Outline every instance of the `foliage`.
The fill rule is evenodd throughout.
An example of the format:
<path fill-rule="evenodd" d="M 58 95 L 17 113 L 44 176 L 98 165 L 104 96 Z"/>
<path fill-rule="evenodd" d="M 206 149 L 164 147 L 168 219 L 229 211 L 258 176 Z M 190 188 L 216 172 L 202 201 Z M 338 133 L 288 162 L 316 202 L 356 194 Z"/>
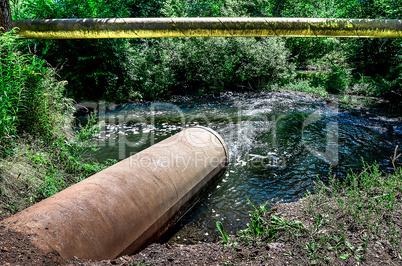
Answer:
<path fill-rule="evenodd" d="M 236 90 L 255 90 L 272 83 L 284 83 L 294 75 L 294 65 L 288 62 L 289 54 L 281 39 L 267 38 L 260 40 L 253 38 L 195 38 L 189 39 L 181 38 L 171 39 L 146 40 L 131 51 L 132 55 L 129 63 L 134 67 L 130 69 L 130 77 L 134 82 L 135 91 L 139 91 L 148 97 L 155 98 L 168 94 L 174 94 L 197 90 L 201 93 L 219 92 L 227 89 Z"/>
<path fill-rule="evenodd" d="M 47 60 L 51 65 L 60 67 L 59 72 L 63 79 L 68 80 L 67 91 L 68 95 L 78 100 L 88 99 L 97 100 L 104 98 L 108 98 L 115 101 L 125 101 L 133 91 L 125 85 L 127 74 L 127 68 L 124 68 L 122 63 L 127 61 L 126 47 L 129 41 L 122 39 L 101 39 L 99 40 L 33 40 L 26 43 L 28 48 Z M 145 15 L 149 14 L 152 10 L 149 2 L 144 4 L 134 0 L 114 3 L 110 1 L 77 1 L 73 0 L 67 1 L 29 0 L 22 4 L 24 10 L 30 10 L 24 14 L 25 18 L 33 19 L 36 18 L 95 18 L 128 17 L 132 14 Z"/>
<path fill-rule="evenodd" d="M 1 142 L 3 143 L 14 134 L 17 132 L 17 122 L 21 99 L 22 88 L 20 88 L 24 81 L 23 70 L 21 66 L 24 60 L 24 58 L 17 52 L 14 50 L 15 40 L 9 32 L 0 36 L 0 54 L 4 56 L 0 57 L 0 111 L 1 116 L 0 133 Z"/>
<path fill-rule="evenodd" d="M 109 161 L 103 164 L 101 164 L 87 157 L 86 152 L 91 147 L 87 146 L 84 150 L 82 142 L 78 142 L 79 135 L 69 141 L 67 138 L 61 139 L 56 143 L 50 144 L 40 139 L 25 135 L 8 146 L 12 154 L 0 159 L 0 215 L 6 215 L 13 214 L 74 184 L 98 172 L 111 165 L 115 161 Z"/>
<path fill-rule="evenodd" d="M 47 166 L 44 172 L 45 178 L 40 191 L 42 195 L 38 196 L 39 200 L 53 195 L 75 183 L 81 181 L 87 177 L 96 173 L 115 163 L 115 160 L 109 160 L 102 164 L 90 159 L 88 155 L 91 151 L 95 151 L 98 149 L 95 143 L 92 142 L 92 138 L 97 134 L 99 127 L 96 123 L 96 114 L 89 119 L 89 121 L 86 126 L 83 126 L 80 131 L 75 133 L 73 137 L 69 138 L 64 137 L 56 140 L 53 145 L 54 149 L 51 153 L 43 153 L 50 158 L 46 161 L 39 160 L 39 165 L 37 167 Z M 36 158 L 36 153 L 32 158 Z"/>
<path fill-rule="evenodd" d="M 349 64 L 354 68 L 356 83 L 360 81 L 362 76 L 370 81 L 374 86 L 370 94 L 373 96 L 385 96 L 391 93 L 402 96 L 401 82 L 402 76 L 402 41 L 398 39 L 394 40 L 388 39 L 360 39 L 352 41 L 353 45 L 349 53 L 348 60 Z"/>
<path fill-rule="evenodd" d="M 217 221 L 216 224 L 218 230 L 221 234 L 221 240 L 225 247 L 229 247 L 235 250 L 237 245 L 238 245 L 238 242 L 232 242 L 232 241 L 229 237 L 227 233 L 224 231 L 222 223 L 219 221 Z M 229 243 L 230 242 L 232 243 Z"/>
<path fill-rule="evenodd" d="M 224 231 L 222 223 L 219 221 L 217 221 L 216 224 L 217 228 L 221 234 L 222 238 L 222 242 L 226 243 L 227 242 L 230 240 L 227 233 Z"/>
<path fill-rule="evenodd" d="M 215 92 L 234 88 L 238 90 L 263 89 L 268 85 L 290 83 L 297 83 L 292 72 L 294 64 L 298 69 L 316 69 L 317 75 L 311 78 L 310 83 L 331 93 L 354 93 L 373 96 L 386 96 L 391 98 L 396 95 L 402 96 L 401 82 L 402 72 L 401 40 L 395 40 L 320 38 L 286 38 L 284 48 L 282 38 L 275 41 L 268 38 L 231 39 L 217 38 L 200 38 L 194 39 L 128 40 L 65 40 L 29 41 L 26 46 L 53 65 L 59 67 L 59 75 L 68 81 L 67 94 L 77 100 L 97 100 L 101 99 L 124 102 L 142 98 L 155 99 L 177 93 L 189 92 L 204 93 Z M 399 19 L 402 13 L 400 1 L 378 0 L 368 1 L 328 1 L 320 2 L 308 0 L 295 1 L 283 0 L 261 1 L 228 0 L 214 1 L 206 0 L 186 1 L 182 0 L 150 1 L 142 2 L 137 0 L 121 1 L 116 3 L 104 0 L 80 2 L 73 0 L 62 1 L 40 0 L 30 0 L 21 2 L 17 0 L 12 3 L 15 18 L 69 18 L 88 17 L 92 18 L 129 17 L 231 17 L 235 16 L 268 17 L 388 18 Z M 362 76 L 371 81 L 361 83 Z M 267 77 L 274 73 L 272 81 Z M 267 47 L 271 47 L 270 52 L 266 54 Z M 289 66 L 288 72 L 283 70 Z"/>
<path fill-rule="evenodd" d="M 279 86 L 276 84 L 272 86 L 267 88 L 267 89 L 272 90 L 284 90 L 297 91 L 316 94 L 322 97 L 327 97 L 328 93 L 324 87 L 320 86 L 313 86 L 309 80 L 303 79 L 298 79 L 293 82 L 291 82 L 288 84 L 281 86 Z"/>
<path fill-rule="evenodd" d="M 228 0 L 213 1 L 209 0 L 183 1 L 185 0 L 168 0 L 163 2 L 161 10 L 161 14 L 167 17 L 219 17 L 250 16 L 254 17 L 263 16 L 272 16 L 275 8 L 273 1 L 253 0 L 249 1 L 243 0 L 228 1 Z"/>
<path fill-rule="evenodd" d="M 246 243 L 253 241 L 262 241 L 271 242 L 275 238 L 283 231 L 295 230 L 299 230 L 302 232 L 308 231 L 300 221 L 287 221 L 275 215 L 271 215 L 271 219 L 267 219 L 266 215 L 269 211 L 267 204 L 256 207 L 250 200 L 246 200 L 253 206 L 254 210 L 251 212 L 252 216 L 252 220 L 251 223 L 247 223 L 247 229 L 243 230 L 238 233 Z"/>
<path fill-rule="evenodd" d="M 319 61 L 326 60 L 331 53 L 335 58 L 339 58 L 340 46 L 342 50 L 340 57 L 344 63 L 340 66 L 334 63 L 320 78 L 320 85 L 327 87 L 329 92 L 342 92 L 346 90 L 353 94 L 355 90 L 359 94 L 374 96 L 402 96 L 401 83 L 401 41 L 397 39 L 339 39 L 335 42 L 328 42 L 326 38 L 288 38 L 286 43 L 295 57 L 297 66 L 303 68 L 308 67 L 308 61 Z M 402 2 L 385 0 L 361 1 L 356 0 L 348 1 L 326 1 L 320 2 L 308 0 L 298 1 L 283 0 L 278 15 L 284 17 L 317 17 L 340 18 L 368 18 L 373 19 L 377 18 L 400 19 L 402 15 Z M 368 91 L 363 90 L 367 85 L 359 86 L 362 75 L 374 81 Z M 353 90 L 349 88 L 356 86 Z"/>
<path fill-rule="evenodd" d="M 0 36 L 0 54 L 4 55 L 0 59 L 0 70 L 1 74 L 0 91 L 1 98 L 0 105 L 2 117 L 1 116 L 0 132 L 3 142 L 17 134 L 27 133 L 33 135 L 39 136 L 47 140 L 50 140 L 61 136 L 71 130 L 68 126 L 71 122 L 73 109 L 71 101 L 63 97 L 63 91 L 65 82 L 57 80 L 55 71 L 47 67 L 45 62 L 34 56 L 23 55 L 18 49 L 17 37 L 11 33 L 7 33 Z M 70 116 L 64 116 L 67 112 Z"/>
<path fill-rule="evenodd" d="M 0 80 L 0 152 L 0 209 L 13 213 L 55 193 L 101 170 L 112 163 L 100 164 L 86 157 L 86 152 L 95 148 L 90 142 L 91 138 L 96 131 L 94 127 L 94 120 L 78 133 L 73 131 L 73 111 L 72 100 L 64 97 L 64 81 L 59 81 L 55 70 L 49 67 L 44 60 L 29 54 L 23 54 L 19 49 L 23 43 L 11 32 L 0 35 Z"/>

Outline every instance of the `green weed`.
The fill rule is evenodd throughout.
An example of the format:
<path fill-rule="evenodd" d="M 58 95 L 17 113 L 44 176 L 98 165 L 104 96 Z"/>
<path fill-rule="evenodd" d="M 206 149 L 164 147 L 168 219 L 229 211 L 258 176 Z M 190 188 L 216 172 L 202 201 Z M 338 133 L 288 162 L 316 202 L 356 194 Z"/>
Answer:
<path fill-rule="evenodd" d="M 396 168 L 394 174 L 383 174 L 377 165 L 370 166 L 366 164 L 361 173 L 350 173 L 345 180 L 331 178 L 328 186 L 319 181 L 315 188 L 315 194 L 308 193 L 302 202 L 297 218 L 289 219 L 275 215 L 271 209 L 267 208 L 267 204 L 258 207 L 251 203 L 253 207 L 251 223 L 247 223 L 247 228 L 237 233 L 245 243 L 280 242 L 288 244 L 294 253 L 301 254 L 302 263 L 317 264 L 328 263 L 337 264 L 343 261 L 355 262 L 365 260 L 368 256 L 367 252 L 368 248 L 385 243 L 395 256 L 400 256 L 402 251 L 400 243 L 400 216 L 402 209 L 400 202 L 402 195 L 402 168 Z M 395 152 L 393 158 L 397 157 Z"/>
<path fill-rule="evenodd" d="M 227 233 L 224 231 L 222 223 L 219 221 L 217 221 L 216 224 L 217 228 L 221 234 L 222 242 L 226 243 L 230 241 L 230 238 L 229 238 Z"/>

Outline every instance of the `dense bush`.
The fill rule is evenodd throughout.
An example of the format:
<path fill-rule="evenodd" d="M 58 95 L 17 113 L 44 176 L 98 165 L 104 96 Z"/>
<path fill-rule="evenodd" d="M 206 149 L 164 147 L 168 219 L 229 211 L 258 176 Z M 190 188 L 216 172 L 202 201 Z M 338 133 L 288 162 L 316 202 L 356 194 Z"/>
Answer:
<path fill-rule="evenodd" d="M 269 89 L 280 90 L 299 91 L 318 95 L 322 97 L 327 97 L 328 93 L 325 88 L 317 85 L 312 85 L 310 81 L 305 79 L 296 79 L 295 81 L 285 85 L 282 85 L 276 84 L 269 88 Z"/>
<path fill-rule="evenodd" d="M 15 50 L 13 43 L 15 40 L 10 37 L 10 34 L 5 34 L 1 36 L 0 49 L 0 54 L 2 55 L 0 58 L 0 76 L 1 80 L 0 87 L 0 112 L 1 116 L 0 133 L 1 142 L 5 142 L 6 139 L 16 133 L 18 116 L 20 105 L 22 88 L 20 88 L 23 83 L 23 70 L 21 66 L 23 59 L 18 54 L 14 54 Z"/>
<path fill-rule="evenodd" d="M 289 63 L 289 53 L 280 39 L 229 39 L 219 38 L 213 39 L 199 38 L 193 39 L 128 40 L 55 40 L 33 41 L 28 44 L 29 47 L 34 47 L 38 54 L 47 60 L 52 66 L 60 66 L 59 74 L 68 81 L 67 89 L 68 95 L 78 100 L 88 99 L 95 100 L 104 99 L 112 101 L 126 101 L 141 97 L 151 99 L 192 90 L 210 92 L 241 88 L 256 89 L 274 82 L 283 82 L 292 77 L 293 65 Z M 152 1 L 146 4 L 135 1 L 113 4 L 108 1 L 88 2 L 67 1 L 57 2 L 30 0 L 24 6 L 25 10 L 29 10 L 27 18 L 111 17 L 132 16 L 223 16 L 248 15 L 247 11 L 257 15 L 269 13 L 273 6 L 259 0 L 251 2 L 242 1 L 238 2 L 222 1 L 200 1 L 190 2 L 179 0 L 174 0 L 163 2 Z"/>
<path fill-rule="evenodd" d="M 274 16 L 276 8 L 274 1 L 254 0 L 221 0 L 219 1 L 203 0 L 188 1 L 184 0 L 165 0 L 161 6 L 161 14 L 166 17 L 232 17 L 237 16 L 244 17 L 253 16 L 251 17 L 268 16 Z"/>
<path fill-rule="evenodd" d="M 45 61 L 35 56 L 20 52 L 19 48 L 23 43 L 12 33 L 0 34 L 0 161 L 0 216 L 5 209 L 13 213 L 57 192 L 82 179 L 102 169 L 106 166 L 95 162 L 84 155 L 91 147 L 89 139 L 91 131 L 90 125 L 79 133 L 73 132 L 73 109 L 72 100 L 64 97 L 64 87 L 66 82 L 59 80 L 55 70 L 48 66 Z"/>
<path fill-rule="evenodd" d="M 354 40 L 348 58 L 348 62 L 354 69 L 356 83 L 358 83 L 362 80 L 368 80 L 375 85 L 376 90 L 370 94 L 374 96 L 389 96 L 393 94 L 398 94 L 402 96 L 401 82 L 402 80 L 402 41 L 398 39 L 360 39 L 358 40 Z"/>

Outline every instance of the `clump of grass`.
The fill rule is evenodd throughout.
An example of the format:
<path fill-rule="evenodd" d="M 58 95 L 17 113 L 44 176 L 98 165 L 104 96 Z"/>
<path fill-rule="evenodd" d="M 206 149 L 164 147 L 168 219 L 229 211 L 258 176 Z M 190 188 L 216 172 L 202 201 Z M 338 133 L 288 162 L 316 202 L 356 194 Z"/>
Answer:
<path fill-rule="evenodd" d="M 332 236 L 322 241 L 322 253 L 328 252 L 325 249 L 334 251 L 335 255 L 342 259 L 353 257 L 357 260 L 366 258 L 368 247 L 375 245 L 387 246 L 395 256 L 401 255 L 400 236 L 401 232 L 400 223 L 402 188 L 402 171 L 397 169 L 393 175 L 388 175 L 384 176 L 379 169 L 378 165 L 370 166 L 366 165 L 363 171 L 359 174 L 349 174 L 344 182 L 334 180 L 333 178 L 329 187 L 321 183 L 316 186 L 317 194 L 307 198 L 305 207 L 305 214 L 315 217 L 316 225 L 320 225 L 320 229 L 324 230 L 330 226 Z M 317 236 L 323 238 L 322 234 Z"/>
<path fill-rule="evenodd" d="M 268 88 L 272 90 L 286 90 L 303 92 L 315 94 L 321 97 L 327 97 L 328 93 L 324 87 L 320 86 L 313 86 L 310 82 L 309 80 L 305 80 L 301 79 L 299 80 L 290 82 L 289 84 L 284 85 L 280 85 L 276 84 Z"/>
<path fill-rule="evenodd" d="M 74 109 L 72 100 L 64 97 L 63 93 L 66 82 L 58 80 L 56 71 L 52 68 L 44 61 L 33 55 L 20 53 L 20 48 L 23 44 L 13 32 L 9 32 L 0 35 L 0 74 L 0 141 L 1 147 L 6 154 L 10 153 L 5 147 L 17 137 L 27 133 L 31 135 L 42 139 L 45 141 L 52 141 L 65 135 L 72 134 L 71 124 L 73 119 L 73 115 Z"/>
<path fill-rule="evenodd" d="M 141 260 L 141 261 L 129 264 L 129 266 L 150 266 L 154 264 L 149 262 L 148 262 L 145 260 Z"/>
<path fill-rule="evenodd" d="M 401 236 L 402 231 L 401 224 L 402 205 L 401 201 L 402 195 L 402 168 L 395 168 L 394 174 L 383 174 L 377 165 L 366 165 L 360 174 L 350 173 L 345 180 L 340 181 L 333 178 L 328 186 L 321 182 L 317 183 L 315 188 L 316 194 L 309 194 L 297 204 L 299 208 L 286 211 L 295 214 L 292 219 L 285 215 L 276 214 L 264 206 L 257 207 L 253 205 L 255 210 L 252 214 L 252 223 L 247 224 L 247 228 L 238 234 L 247 242 L 282 242 L 290 246 L 292 253 L 299 255 L 299 263 L 318 264 L 327 263 L 336 264 L 344 262 L 351 263 L 376 259 L 374 253 L 380 254 L 378 261 L 392 259 L 402 261 Z"/>

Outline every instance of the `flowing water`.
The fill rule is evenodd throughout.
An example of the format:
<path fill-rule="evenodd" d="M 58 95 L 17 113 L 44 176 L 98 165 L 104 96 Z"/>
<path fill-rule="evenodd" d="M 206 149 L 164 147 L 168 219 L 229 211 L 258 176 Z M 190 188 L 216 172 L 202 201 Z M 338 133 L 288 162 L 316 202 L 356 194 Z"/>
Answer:
<path fill-rule="evenodd" d="M 249 213 L 253 207 L 247 202 L 248 198 L 255 204 L 262 204 L 268 200 L 275 201 L 295 201 L 313 189 L 314 182 L 320 179 L 326 182 L 330 176 L 345 177 L 350 170 L 359 171 L 363 165 L 362 161 L 369 163 L 377 162 L 384 171 L 392 171 L 390 160 L 396 145 L 402 144 L 402 119 L 384 115 L 369 109 L 345 109 L 323 99 L 295 92 L 269 92 L 250 94 L 228 94 L 217 97 L 201 97 L 187 98 L 166 103 L 140 104 L 128 104 L 115 109 L 111 105 L 106 113 L 100 113 L 100 119 L 106 123 L 98 140 L 101 149 L 94 155 L 101 161 L 108 159 L 121 160 L 141 150 L 190 126 L 201 125 L 211 127 L 221 135 L 229 148 L 230 162 L 226 173 L 199 201 L 185 216 L 169 235 L 171 242 L 214 241 L 219 234 L 215 225 L 218 220 L 222 222 L 226 231 L 232 233 L 244 228 L 249 219 Z"/>

